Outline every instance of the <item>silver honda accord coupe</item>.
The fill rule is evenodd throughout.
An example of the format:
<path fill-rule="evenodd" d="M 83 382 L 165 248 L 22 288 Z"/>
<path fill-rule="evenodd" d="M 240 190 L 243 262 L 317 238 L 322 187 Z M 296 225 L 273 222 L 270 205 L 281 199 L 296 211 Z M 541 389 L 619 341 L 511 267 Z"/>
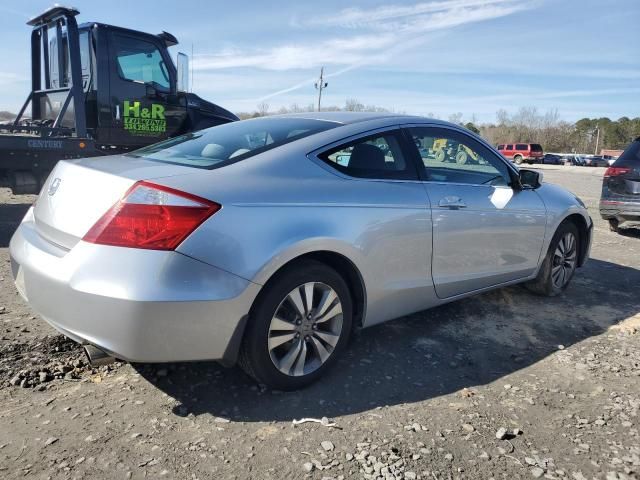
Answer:
<path fill-rule="evenodd" d="M 576 269 L 588 259 L 593 224 L 581 199 L 561 188 L 542 182 L 540 172 L 515 168 L 479 137 L 456 125 L 420 117 L 356 113 L 310 113 L 244 120 L 181 136 L 124 155 L 59 162 L 9 244 L 16 287 L 29 304 L 59 331 L 86 346 L 93 356 L 139 362 L 217 360 L 229 366 L 237 362 L 260 382 L 279 389 L 297 389 L 319 378 L 345 349 L 353 329 L 365 327 L 494 288 L 522 282 L 539 295 L 557 295 L 567 287 Z"/>

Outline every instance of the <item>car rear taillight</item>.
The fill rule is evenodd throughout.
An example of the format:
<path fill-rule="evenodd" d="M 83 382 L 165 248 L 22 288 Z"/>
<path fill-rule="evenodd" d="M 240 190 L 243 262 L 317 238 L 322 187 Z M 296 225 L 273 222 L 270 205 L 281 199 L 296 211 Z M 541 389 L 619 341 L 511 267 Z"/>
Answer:
<path fill-rule="evenodd" d="M 199 197 L 167 187 L 142 181 L 136 183 L 84 236 L 83 241 L 97 244 L 135 248 L 159 250 L 173 250 L 190 234 L 209 217 L 221 209 L 221 205 Z"/>
<path fill-rule="evenodd" d="M 626 174 L 631 172 L 631 168 L 627 167 L 608 167 L 604 175 L 606 177 L 612 177 Z"/>

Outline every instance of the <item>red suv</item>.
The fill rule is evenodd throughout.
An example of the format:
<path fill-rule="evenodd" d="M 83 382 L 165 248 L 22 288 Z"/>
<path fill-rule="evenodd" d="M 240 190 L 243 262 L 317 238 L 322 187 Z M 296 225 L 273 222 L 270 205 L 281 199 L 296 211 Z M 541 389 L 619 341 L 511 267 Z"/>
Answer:
<path fill-rule="evenodd" d="M 543 150 L 540 144 L 530 143 L 517 143 L 513 144 L 499 144 L 497 147 L 498 151 L 506 158 L 514 162 L 519 165 L 525 162 L 530 164 L 542 161 L 544 155 Z"/>

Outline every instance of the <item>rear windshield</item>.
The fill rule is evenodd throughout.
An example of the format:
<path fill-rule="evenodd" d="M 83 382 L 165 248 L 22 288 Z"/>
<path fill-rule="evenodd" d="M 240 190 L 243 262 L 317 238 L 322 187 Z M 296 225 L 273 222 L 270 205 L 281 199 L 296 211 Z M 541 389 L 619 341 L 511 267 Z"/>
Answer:
<path fill-rule="evenodd" d="M 542 152 L 543 150 L 541 145 L 539 144 L 531 144 L 531 151 L 536 152 Z"/>
<path fill-rule="evenodd" d="M 614 162 L 613 167 L 640 167 L 640 137 L 639 137 L 627 147 L 620 157 Z"/>
<path fill-rule="evenodd" d="M 234 122 L 183 135 L 134 151 L 128 155 L 169 163 L 208 169 L 216 168 L 245 159 L 285 144 L 313 134 L 339 126 L 339 123 L 321 120 L 307 119 L 267 117 L 256 119 Z"/>

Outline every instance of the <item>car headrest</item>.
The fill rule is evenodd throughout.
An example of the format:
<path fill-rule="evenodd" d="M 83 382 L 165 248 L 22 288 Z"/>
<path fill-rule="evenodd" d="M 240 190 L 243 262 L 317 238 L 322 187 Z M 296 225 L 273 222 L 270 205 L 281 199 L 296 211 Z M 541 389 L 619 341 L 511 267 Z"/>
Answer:
<path fill-rule="evenodd" d="M 362 143 L 355 146 L 351 154 L 348 165 L 350 168 L 374 170 L 385 170 L 387 169 L 384 152 L 377 146 L 365 143 Z"/>

